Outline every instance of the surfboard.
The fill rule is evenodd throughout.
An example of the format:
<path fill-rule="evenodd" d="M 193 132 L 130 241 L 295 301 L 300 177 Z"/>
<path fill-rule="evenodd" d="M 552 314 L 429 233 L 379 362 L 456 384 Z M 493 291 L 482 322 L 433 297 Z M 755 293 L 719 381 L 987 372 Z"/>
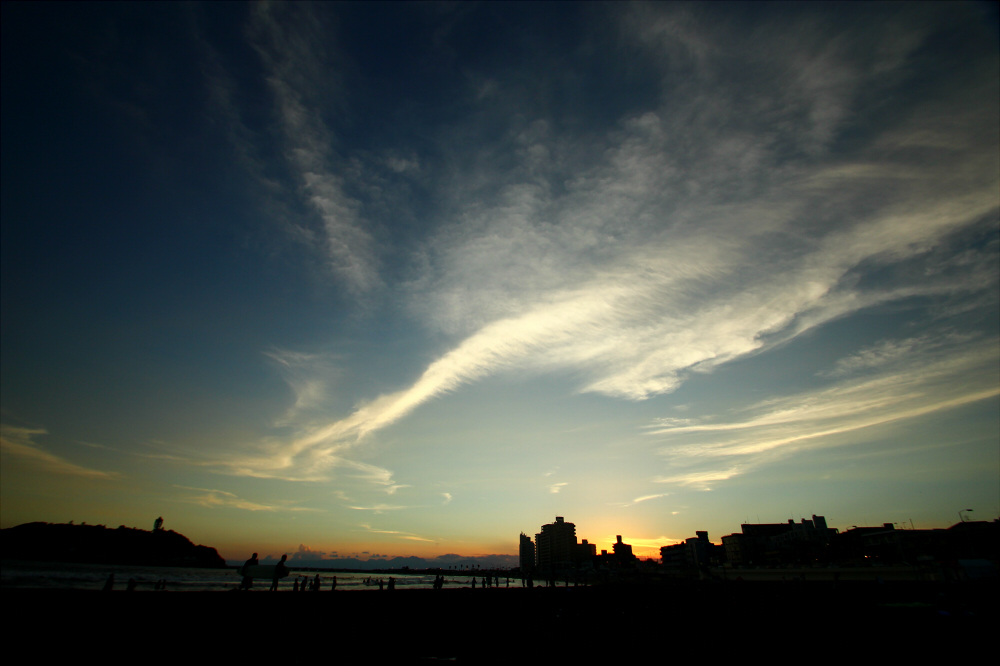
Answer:
<path fill-rule="evenodd" d="M 238 575 L 243 576 L 245 575 L 251 578 L 261 578 L 271 580 L 275 577 L 275 570 L 277 565 L 252 565 L 247 567 L 245 574 L 242 567 L 235 570 Z M 287 566 L 283 566 L 281 571 L 277 577 L 282 578 L 287 577 L 290 572 Z"/>

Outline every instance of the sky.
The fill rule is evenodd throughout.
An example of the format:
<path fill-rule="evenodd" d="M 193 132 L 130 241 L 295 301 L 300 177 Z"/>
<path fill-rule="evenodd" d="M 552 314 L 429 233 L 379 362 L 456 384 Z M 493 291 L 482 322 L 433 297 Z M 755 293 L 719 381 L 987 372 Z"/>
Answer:
<path fill-rule="evenodd" d="M 318 558 L 517 554 L 518 536 L 562 516 L 600 550 L 621 535 L 643 557 L 706 529 L 715 543 L 745 522 L 783 522 L 823 514 L 832 528 L 885 523 L 931 528 L 1000 515 L 1000 33 L 996 4 L 366 3 L 353 4 L 2 3 L 2 223 L 0 524 L 40 521 L 151 527 L 155 519 L 232 559 L 298 552 Z"/>

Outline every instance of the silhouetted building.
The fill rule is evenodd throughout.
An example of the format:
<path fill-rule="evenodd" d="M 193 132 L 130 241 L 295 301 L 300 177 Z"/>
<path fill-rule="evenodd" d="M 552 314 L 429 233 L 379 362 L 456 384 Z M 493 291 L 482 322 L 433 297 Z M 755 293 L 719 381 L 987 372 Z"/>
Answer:
<path fill-rule="evenodd" d="M 661 547 L 660 552 L 662 566 L 669 569 L 688 568 L 695 568 L 720 563 L 725 560 L 725 553 L 723 547 L 710 542 L 707 531 L 697 531 L 695 537 L 689 538 L 682 543 Z"/>
<path fill-rule="evenodd" d="M 828 559 L 829 545 L 837 530 L 826 526 L 825 517 L 813 515 L 811 520 L 804 519 L 798 524 L 791 518 L 787 523 L 767 524 L 741 524 L 742 533 L 729 535 L 722 537 L 726 560 L 734 565 L 787 564 L 810 562 L 821 559 Z"/>
<path fill-rule="evenodd" d="M 1000 520 L 989 521 L 967 521 L 958 523 L 948 528 L 950 556 L 957 559 L 986 559 L 996 562 L 1000 559 Z M 913 530 L 906 530 L 907 534 Z"/>
<path fill-rule="evenodd" d="M 596 544 L 589 543 L 587 539 L 583 539 L 577 546 L 577 560 L 583 562 L 589 562 L 597 555 L 596 548 Z"/>
<path fill-rule="evenodd" d="M 878 564 L 884 565 L 899 564 L 915 564 L 920 561 L 949 561 L 978 559 L 995 560 L 1000 559 L 1000 524 L 996 521 L 960 522 L 946 529 L 895 529 L 894 523 L 885 523 L 880 527 L 854 527 L 838 535 L 834 545 L 838 561 L 855 565 Z"/>
<path fill-rule="evenodd" d="M 799 523 L 789 520 L 790 529 L 771 538 L 769 555 L 771 562 L 792 565 L 802 565 L 829 561 L 831 540 L 838 533 L 837 529 L 827 527 L 825 517 L 813 515 L 811 520 L 803 519 Z"/>
<path fill-rule="evenodd" d="M 556 517 L 556 521 L 551 524 L 543 525 L 540 533 L 536 534 L 535 542 L 537 567 L 542 570 L 567 566 L 575 562 L 577 553 L 577 546 L 575 524 L 565 522 L 563 517 Z"/>
<path fill-rule="evenodd" d="M 740 565 L 744 564 L 748 561 L 744 556 L 743 539 L 741 533 L 735 533 L 721 537 L 722 545 L 725 552 L 726 561 L 731 564 L 736 565 Z"/>
<path fill-rule="evenodd" d="M 616 535 L 617 542 L 613 544 L 613 553 L 620 558 L 632 558 L 634 557 L 631 545 L 623 543 L 621 535 Z"/>
<path fill-rule="evenodd" d="M 530 573 L 534 570 L 536 561 L 536 550 L 535 545 L 530 538 L 522 532 L 520 536 L 519 557 L 520 569 L 522 573 Z"/>
<path fill-rule="evenodd" d="M 613 550 L 613 555 L 619 567 L 629 568 L 635 566 L 636 562 L 636 558 L 633 553 L 632 546 L 622 542 L 622 535 L 616 535 L 617 542 L 612 544 Z"/>

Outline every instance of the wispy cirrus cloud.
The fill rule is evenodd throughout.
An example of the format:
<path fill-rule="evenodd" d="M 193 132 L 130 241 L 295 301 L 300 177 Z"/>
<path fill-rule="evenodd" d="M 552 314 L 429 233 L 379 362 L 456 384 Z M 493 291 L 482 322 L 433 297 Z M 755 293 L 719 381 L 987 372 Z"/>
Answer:
<path fill-rule="evenodd" d="M 435 543 L 435 540 L 423 537 L 412 533 L 395 530 L 387 530 L 375 529 L 369 524 L 361 524 L 360 527 L 364 529 L 367 533 L 392 535 L 399 539 Z"/>
<path fill-rule="evenodd" d="M 922 294 L 932 296 L 981 290 L 989 276 L 979 273 L 955 279 L 860 291 L 851 285 L 847 275 L 858 266 L 888 253 L 899 259 L 919 253 L 920 244 L 933 244 L 950 230 L 973 222 L 996 208 L 994 193 L 986 194 L 973 206 L 929 206 L 923 214 L 907 216 L 905 225 L 896 213 L 824 241 L 780 272 L 748 278 L 733 288 L 742 254 L 762 251 L 752 243 L 725 261 L 719 256 L 728 252 L 699 239 L 663 247 L 655 254 L 648 248 L 637 250 L 625 267 L 601 276 L 578 290 L 552 293 L 527 313 L 488 324 L 433 363 L 411 387 L 364 404 L 351 415 L 314 430 L 287 445 L 291 452 L 336 442 L 344 447 L 399 420 L 424 402 L 494 373 L 519 369 L 573 370 L 590 379 L 578 389 L 633 400 L 674 390 L 689 372 L 706 372 L 722 363 L 767 349 L 833 319 L 881 303 Z M 691 302 L 695 294 L 715 289 L 698 303 Z"/>
<path fill-rule="evenodd" d="M 395 494 L 398 489 L 412 487 L 406 484 L 398 484 L 393 481 L 393 472 L 388 470 L 374 465 L 352 461 L 344 461 L 344 465 L 361 473 L 357 476 L 382 488 L 383 491 L 391 495 Z"/>
<path fill-rule="evenodd" d="M 43 428 L 29 428 L 0 424 L 0 450 L 41 471 L 55 474 L 68 475 L 107 480 L 117 479 L 120 475 L 116 472 L 109 472 L 93 469 L 78 465 L 45 450 L 38 446 L 34 439 L 49 433 Z"/>
<path fill-rule="evenodd" d="M 394 530 L 382 530 L 373 528 L 370 524 L 364 523 L 358 525 L 367 532 L 375 533 L 380 534 L 404 534 L 406 533 Z"/>
<path fill-rule="evenodd" d="M 668 496 L 668 493 L 661 493 L 659 494 L 654 494 L 642 496 L 635 498 L 629 502 L 618 504 L 618 506 L 626 507 L 647 501 L 664 497 Z"/>
<path fill-rule="evenodd" d="M 665 477 L 660 477 L 652 480 L 656 483 L 667 483 L 681 486 L 690 487 L 701 490 L 711 490 L 713 485 L 720 481 L 724 481 L 735 476 L 740 473 L 740 467 L 730 467 L 726 469 L 719 469 L 704 471 L 691 471 Z"/>
<path fill-rule="evenodd" d="M 371 506 L 352 506 L 347 507 L 353 510 L 366 511 L 371 511 L 376 514 L 379 514 L 388 511 L 393 511 L 407 509 L 413 507 L 398 505 L 390 505 L 382 503 Z"/>
<path fill-rule="evenodd" d="M 456 340 L 409 385 L 358 404 L 351 414 L 321 422 L 299 422 L 294 436 L 268 443 L 268 455 L 245 463 L 239 473 L 270 474 L 296 467 L 304 478 L 324 476 L 362 439 L 401 420 L 422 404 L 497 373 L 556 373 L 573 377 L 578 391 L 635 401 L 674 391 L 692 374 L 709 372 L 730 361 L 769 351 L 812 329 L 878 305 L 916 298 L 946 301 L 993 293 L 998 273 L 989 248 L 972 250 L 959 271 L 948 246 L 953 235 L 986 225 L 1000 207 L 995 110 L 975 101 L 997 96 L 992 62 L 970 63 L 975 84 L 953 91 L 947 111 L 932 100 L 915 98 L 903 122 L 871 126 L 866 141 L 834 155 L 831 151 L 843 127 L 869 122 L 857 100 L 892 89 L 905 74 L 907 60 L 930 31 L 928 22 L 902 20 L 888 40 L 848 38 L 807 16 L 775 19 L 748 37 L 688 10 L 636 6 L 621 14 L 622 40 L 638 44 L 663 97 L 650 108 L 625 113 L 612 124 L 576 134 L 528 106 L 489 147 L 463 152 L 466 142 L 442 141 L 453 148 L 441 166 L 428 156 L 412 155 L 422 170 L 439 170 L 445 214 L 414 252 L 415 273 L 399 292 L 407 307 L 426 327 Z M 331 224 L 359 273 L 345 269 L 358 289 L 370 288 L 375 264 L 365 243 L 357 203 L 344 200 L 342 181 L 329 175 L 331 132 L 308 103 L 318 56 L 304 62 L 314 38 L 268 8 L 256 14 L 256 46 L 270 69 L 292 156 L 304 180 L 304 189 Z M 476 137 L 483 116 L 473 114 L 463 127 L 440 131 Z M 739 84 L 720 86 L 717 78 L 736 64 L 746 75 Z M 492 98 L 479 102 L 492 123 L 505 107 Z M 493 86 L 523 103 L 515 82 L 494 81 Z M 319 387 L 303 379 L 301 395 L 315 395 Z"/>
<path fill-rule="evenodd" d="M 305 203 L 322 222 L 321 227 L 315 231 L 303 224 L 308 241 L 315 235 L 320 238 L 331 270 L 354 295 L 365 294 L 381 285 L 374 241 L 362 212 L 362 202 L 347 192 L 347 176 L 352 170 L 349 159 L 345 159 L 335 152 L 337 137 L 324 118 L 324 112 L 337 107 L 337 70 L 329 64 L 333 56 L 330 33 L 323 30 L 327 17 L 314 6 L 286 6 L 263 3 L 253 7 L 249 33 L 251 42 L 264 64 L 267 82 L 273 95 L 282 130 L 285 156 L 298 181 L 297 186 Z"/>
<path fill-rule="evenodd" d="M 175 499 L 185 503 L 196 504 L 208 508 L 232 508 L 253 511 L 273 512 L 278 511 L 311 512 L 320 511 L 320 509 L 294 506 L 290 503 L 276 504 L 265 504 L 254 502 L 244 499 L 233 493 L 216 489 L 211 489 L 174 485 L 173 487 L 183 490 L 197 492 L 198 494 L 187 494 Z"/>
<path fill-rule="evenodd" d="M 396 483 L 393 472 L 385 468 L 343 457 L 342 453 L 351 447 L 345 444 L 322 446 L 287 447 L 284 442 L 271 440 L 256 445 L 255 450 L 237 450 L 225 455 L 194 460 L 175 456 L 177 460 L 208 467 L 220 472 L 232 475 L 305 482 L 320 482 L 327 481 L 336 476 L 358 480 L 390 495 L 412 485 Z"/>
<path fill-rule="evenodd" d="M 916 358 L 923 358 L 945 345 L 960 344 L 976 336 L 972 334 L 963 334 L 951 333 L 935 338 L 927 335 L 899 340 L 882 340 L 875 344 L 860 350 L 856 353 L 838 360 L 832 370 L 824 374 L 834 377 L 850 376 L 858 373 L 870 371 Z"/>
<path fill-rule="evenodd" d="M 324 407 L 328 397 L 328 378 L 337 375 L 336 369 L 330 367 L 330 359 L 320 354 L 298 352 L 275 348 L 264 353 L 273 361 L 295 396 L 294 402 L 276 425 L 284 425 L 297 423 L 307 414 Z M 319 377 L 321 371 L 325 375 Z"/>
<path fill-rule="evenodd" d="M 679 424 L 672 418 L 650 424 L 649 433 L 665 439 L 660 452 L 679 472 L 659 478 L 656 482 L 710 489 L 712 485 L 804 448 L 829 446 L 851 441 L 865 429 L 960 407 L 1000 395 L 997 378 L 1000 343 L 997 339 L 960 340 L 957 346 L 943 347 L 940 338 L 927 337 L 891 343 L 886 341 L 838 361 L 836 369 L 867 370 L 877 366 L 882 371 L 835 381 L 832 385 L 795 395 L 763 401 L 741 410 L 734 419 Z"/>

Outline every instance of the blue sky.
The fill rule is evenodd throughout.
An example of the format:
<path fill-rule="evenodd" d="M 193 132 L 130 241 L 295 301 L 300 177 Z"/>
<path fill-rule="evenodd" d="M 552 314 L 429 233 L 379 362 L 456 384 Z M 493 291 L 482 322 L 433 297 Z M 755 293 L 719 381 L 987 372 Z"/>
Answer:
<path fill-rule="evenodd" d="M 603 549 L 620 533 L 645 554 L 706 528 L 716 541 L 745 520 L 771 522 L 822 513 L 833 527 L 913 520 L 917 526 L 946 526 L 968 507 L 981 519 L 1000 514 L 1000 157 L 1000 53 L 994 4 L 362 4 L 16 5 L 2 6 L 2 526 L 35 520 L 147 525 L 154 517 L 233 558 L 244 551 L 411 555 L 515 553 L 517 536 L 562 515 Z"/>

